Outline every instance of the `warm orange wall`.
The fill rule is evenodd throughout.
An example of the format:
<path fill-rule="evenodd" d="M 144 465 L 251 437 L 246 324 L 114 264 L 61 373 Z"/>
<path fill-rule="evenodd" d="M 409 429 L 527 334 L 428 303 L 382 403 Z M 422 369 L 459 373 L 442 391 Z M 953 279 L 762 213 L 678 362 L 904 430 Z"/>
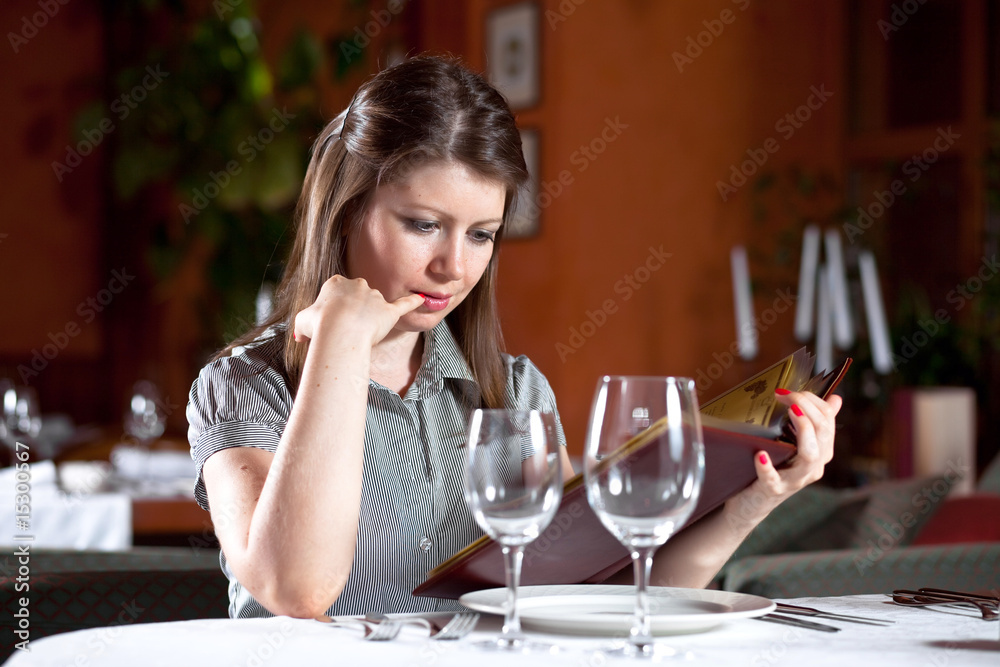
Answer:
<path fill-rule="evenodd" d="M 103 263 L 101 239 L 101 148 L 87 156 L 59 182 L 50 163 L 65 160 L 67 145 L 78 146 L 72 130 L 78 109 L 99 94 L 103 69 L 102 30 L 97 3 L 52 4 L 59 10 L 49 17 L 41 11 L 37 2 L 13 2 L 0 5 L 0 34 L 5 35 L 0 50 L 0 98 L 3 104 L 3 130 L 0 134 L 0 173 L 2 210 L 0 230 L 0 356 L 29 354 L 51 343 L 49 334 L 62 344 L 59 358 L 97 358 L 101 352 L 102 318 L 85 303 L 80 314 L 78 306 L 107 286 L 111 268 Z M 18 35 L 13 45 L 9 34 Z"/>
<path fill-rule="evenodd" d="M 605 373 L 693 375 L 713 364 L 713 354 L 724 354 L 735 337 L 729 266 L 729 248 L 750 238 L 749 184 L 724 203 L 717 192 L 716 181 L 728 177 L 730 167 L 773 136 L 780 147 L 767 164 L 777 166 L 799 161 L 836 170 L 840 162 L 843 89 L 840 3 L 769 2 L 608 2 L 589 0 L 553 26 L 542 16 L 543 90 L 540 106 L 519 113 L 519 123 L 541 129 L 541 179 L 552 183 L 566 169 L 574 181 L 543 213 L 542 234 L 536 239 L 509 243 L 502 253 L 500 299 L 509 351 L 528 354 L 549 377 L 557 397 L 572 451 L 580 453 L 595 379 Z M 797 347 L 791 335 L 791 309 L 762 336 L 762 354 L 752 363 L 737 362 L 702 397 L 707 398 Z M 823 84 L 835 95 L 787 140 L 775 130 L 775 122 L 807 101 L 810 86 Z M 671 56 L 728 8 L 734 20 L 680 73 Z M 474 66 L 484 67 L 484 28 L 487 9 L 505 3 L 469 0 L 467 57 Z M 616 283 L 645 263 L 651 246 L 673 255 L 629 300 L 615 290 Z M 556 344 L 570 344 L 571 327 L 579 328 L 609 298 L 617 309 L 579 350 L 561 360 Z M 583 171 L 577 150 L 599 137 L 609 118 L 628 127 Z M 540 3 L 544 13 L 576 4 L 552 0 Z M 773 301 L 773 292 L 757 295 L 757 313 Z"/>

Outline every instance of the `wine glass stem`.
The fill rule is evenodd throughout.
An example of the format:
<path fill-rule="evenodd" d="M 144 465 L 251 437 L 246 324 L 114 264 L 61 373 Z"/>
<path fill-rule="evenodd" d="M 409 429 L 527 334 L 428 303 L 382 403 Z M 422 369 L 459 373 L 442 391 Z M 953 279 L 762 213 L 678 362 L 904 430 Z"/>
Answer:
<path fill-rule="evenodd" d="M 636 588 L 635 613 L 631 636 L 632 643 L 641 645 L 653 642 L 650 629 L 648 594 L 647 590 L 655 547 L 639 547 L 631 551 L 634 568 L 634 576 Z"/>
<path fill-rule="evenodd" d="M 502 636 L 512 640 L 521 638 L 522 634 L 517 606 L 517 593 L 520 577 L 524 546 L 520 545 L 517 546 L 503 546 L 503 552 L 505 560 L 507 599 L 505 610 L 505 620 L 502 629 Z"/>

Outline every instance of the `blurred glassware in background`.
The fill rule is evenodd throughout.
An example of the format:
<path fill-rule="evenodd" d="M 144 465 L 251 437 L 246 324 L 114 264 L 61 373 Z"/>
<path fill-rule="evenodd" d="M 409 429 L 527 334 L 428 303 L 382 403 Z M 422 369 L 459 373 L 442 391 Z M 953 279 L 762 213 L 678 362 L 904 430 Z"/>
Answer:
<path fill-rule="evenodd" d="M 0 378 L 0 408 L 2 408 L 2 419 L 0 419 L 0 439 L 6 444 L 9 433 L 8 423 L 13 419 L 13 407 L 16 403 L 15 397 L 12 393 L 11 409 L 8 412 L 7 403 L 7 396 L 8 392 L 13 392 L 14 386 L 12 382 L 6 378 Z"/>
<path fill-rule="evenodd" d="M 160 439 L 166 429 L 166 405 L 157 386 L 145 379 L 134 384 L 124 415 L 124 436 L 121 443 L 112 449 L 111 456 L 113 471 L 110 483 L 114 487 L 136 496 L 156 497 L 189 494 L 194 482 L 195 470 L 189 451 L 170 450 L 169 443 L 161 443 L 155 447 L 151 445 Z"/>
<path fill-rule="evenodd" d="M 163 435 L 166 425 L 166 416 L 161 408 L 162 402 L 159 389 L 151 382 L 143 380 L 135 383 L 124 416 L 124 427 L 125 433 L 135 439 L 139 446 L 145 448 L 154 440 Z"/>
<path fill-rule="evenodd" d="M 36 389 L 22 386 L 15 389 L 15 425 L 14 432 L 15 436 L 33 441 L 37 439 L 42 427 L 42 419 Z"/>

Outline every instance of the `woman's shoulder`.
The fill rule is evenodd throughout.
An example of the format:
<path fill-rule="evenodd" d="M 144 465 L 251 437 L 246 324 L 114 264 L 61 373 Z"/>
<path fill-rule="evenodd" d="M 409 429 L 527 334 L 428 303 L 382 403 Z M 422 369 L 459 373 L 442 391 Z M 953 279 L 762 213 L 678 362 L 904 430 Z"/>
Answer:
<path fill-rule="evenodd" d="M 530 398 L 530 402 L 540 399 L 548 401 L 553 394 L 547 378 L 538 367 L 525 355 L 514 356 L 503 352 L 502 356 L 506 371 L 508 396 L 513 399 L 512 405 L 520 405 Z"/>
<path fill-rule="evenodd" d="M 284 369 L 284 340 L 283 331 L 278 327 L 272 327 L 247 344 L 234 347 L 228 354 L 217 357 L 201 368 L 197 383 L 216 385 L 237 386 L 248 381 L 255 385 L 263 382 L 276 388 L 286 389 L 287 379 Z"/>

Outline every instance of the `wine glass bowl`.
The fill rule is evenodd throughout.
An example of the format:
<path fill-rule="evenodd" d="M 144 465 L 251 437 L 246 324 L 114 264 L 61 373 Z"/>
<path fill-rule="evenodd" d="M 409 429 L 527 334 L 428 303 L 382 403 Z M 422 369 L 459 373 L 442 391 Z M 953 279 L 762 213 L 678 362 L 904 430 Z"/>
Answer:
<path fill-rule="evenodd" d="M 159 391 L 153 383 L 146 381 L 138 381 L 133 387 L 124 416 L 124 427 L 125 433 L 134 438 L 141 445 L 146 445 L 164 434 L 166 423 L 166 417 L 160 406 L 162 402 Z"/>
<path fill-rule="evenodd" d="M 500 636 L 479 644 L 483 648 L 521 652 L 553 650 L 551 645 L 527 641 L 521 632 L 516 600 L 524 547 L 539 536 L 553 519 L 560 503 L 563 488 L 557 435 L 554 414 L 535 411 L 496 410 L 480 409 L 473 412 L 469 424 L 465 482 L 465 496 L 473 517 L 486 534 L 501 545 L 505 559 L 507 594 L 504 623 Z"/>
<path fill-rule="evenodd" d="M 650 632 L 647 590 L 653 553 L 684 525 L 696 507 L 704 474 L 704 449 L 694 381 L 688 378 L 620 376 L 604 376 L 598 383 L 592 408 L 585 449 L 584 472 L 588 502 L 605 527 L 628 549 L 632 557 L 637 591 L 635 616 L 629 642 L 605 652 L 638 657 L 651 657 L 670 654 L 672 649 L 656 644 Z"/>

